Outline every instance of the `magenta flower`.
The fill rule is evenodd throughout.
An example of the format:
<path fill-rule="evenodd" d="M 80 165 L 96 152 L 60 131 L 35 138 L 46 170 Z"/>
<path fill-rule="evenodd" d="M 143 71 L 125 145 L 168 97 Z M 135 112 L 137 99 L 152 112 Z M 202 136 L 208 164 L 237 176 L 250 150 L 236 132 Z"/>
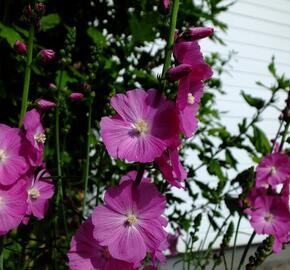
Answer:
<path fill-rule="evenodd" d="M 126 94 L 116 94 L 111 100 L 111 105 L 119 114 L 111 118 L 107 117 L 103 117 L 100 124 L 101 128 L 101 136 L 109 154 L 115 158 L 125 159 L 129 161 L 142 162 L 152 162 L 155 158 L 160 157 L 165 149 L 173 143 L 178 135 L 178 127 L 179 123 L 178 118 L 177 111 L 174 104 L 167 100 L 156 89 L 151 89 L 147 92 L 141 89 L 137 89 L 126 92 Z"/>
<path fill-rule="evenodd" d="M 250 222 L 254 229 L 258 234 L 268 234 L 272 235 L 276 238 L 281 239 L 288 235 L 290 230 L 290 215 L 289 208 L 288 204 L 285 204 L 282 198 L 276 195 L 272 196 L 266 195 L 265 196 L 261 196 L 256 199 L 254 204 L 254 208 L 251 212 L 251 217 Z"/>
<path fill-rule="evenodd" d="M 14 185 L 10 186 L 4 186 L 0 185 L 0 235 L 5 235 L 11 230 L 17 227 L 21 222 L 26 212 L 27 206 L 27 194 L 25 188 L 26 184 L 24 180 L 18 180 Z"/>
<path fill-rule="evenodd" d="M 105 204 L 97 207 L 92 214 L 92 221 L 94 225 L 94 237 L 103 246 L 107 246 L 110 253 L 114 258 L 132 263 L 136 268 L 145 257 L 147 252 L 154 253 L 159 249 L 160 245 L 166 238 L 166 233 L 162 227 L 166 224 L 163 217 L 161 216 L 165 209 L 165 199 L 158 191 L 152 183 L 143 182 L 137 187 L 132 180 L 122 182 L 119 186 L 109 188 L 104 197 Z"/>
<path fill-rule="evenodd" d="M 42 109 L 46 110 L 47 109 L 51 109 L 55 107 L 56 106 L 55 102 L 50 101 L 43 99 L 38 99 L 36 102 L 39 108 Z"/>
<path fill-rule="evenodd" d="M 8 126 L 0 124 L 0 184 L 5 185 L 10 185 L 16 182 L 20 177 L 26 173 L 30 166 L 27 158 L 28 146 L 28 142 L 23 134 L 20 129 L 16 128 L 11 128 Z"/>
<path fill-rule="evenodd" d="M 40 51 L 39 54 L 44 62 L 48 62 L 49 61 L 55 57 L 55 52 L 53 50 L 49 49 L 44 49 Z"/>
<path fill-rule="evenodd" d="M 164 152 L 162 156 L 156 159 L 156 162 L 164 178 L 172 185 L 178 188 L 182 188 L 182 181 L 183 181 L 187 178 L 187 174 L 179 159 L 179 155 L 178 153 L 177 146 L 171 146 Z"/>
<path fill-rule="evenodd" d="M 34 166 L 41 166 L 43 161 L 44 146 L 45 140 L 46 142 L 46 137 L 44 129 L 41 123 L 41 115 L 39 111 L 35 109 L 31 109 L 33 110 L 26 112 L 23 123 L 26 131 L 26 137 L 31 144 L 31 145 L 33 149 L 30 154 L 31 164 Z"/>
<path fill-rule="evenodd" d="M 167 239 L 167 240 L 169 244 L 169 250 L 171 255 L 174 256 L 177 254 L 177 249 L 178 239 L 180 235 L 179 231 L 178 233 L 172 234 L 168 234 Z"/>
<path fill-rule="evenodd" d="M 71 270 L 90 270 L 94 269 L 103 270 L 133 270 L 132 264 L 113 258 L 110 254 L 107 248 L 100 246 L 98 242 L 93 238 L 93 233 L 94 227 L 90 218 L 82 224 L 71 241 L 71 246 L 69 252 L 68 251 L 69 265 Z"/>
<path fill-rule="evenodd" d="M 69 97 L 69 99 L 72 101 L 76 101 L 81 100 L 85 97 L 84 96 L 82 93 L 74 92 L 75 93 L 71 93 Z"/>
<path fill-rule="evenodd" d="M 181 41 L 194 41 L 205 38 L 213 34 L 214 33 L 214 29 L 210 27 L 192 27 L 190 28 L 177 37 L 176 42 Z"/>
<path fill-rule="evenodd" d="M 274 187 L 278 184 L 285 182 L 290 176 L 290 161 L 289 157 L 285 154 L 279 153 L 273 153 L 264 157 L 264 158 L 257 167 L 256 172 L 256 186 L 259 187 L 266 187 L 270 185 Z"/>
<path fill-rule="evenodd" d="M 14 47 L 15 51 L 19 54 L 26 54 L 27 52 L 27 48 L 26 44 L 19 40 L 17 40 L 14 45 Z"/>
<path fill-rule="evenodd" d="M 162 0 L 162 5 L 164 9 L 168 9 L 170 6 L 170 0 Z"/>
<path fill-rule="evenodd" d="M 178 80 L 185 76 L 189 76 L 190 81 L 198 81 L 202 80 L 203 81 L 209 79 L 212 75 L 212 70 L 210 66 L 205 63 L 201 52 L 200 47 L 196 41 L 187 42 L 187 41 L 176 42 L 173 48 L 173 53 L 176 60 L 179 64 L 179 66 L 171 68 L 168 72 L 169 79 L 174 80 Z"/>
<path fill-rule="evenodd" d="M 40 219 L 43 219 L 48 208 L 48 200 L 53 196 L 54 192 L 54 186 L 50 178 L 50 174 L 44 169 L 37 174 L 36 178 L 33 176 L 29 178 L 27 186 L 28 199 L 27 200 L 28 206 L 26 214 L 29 215 L 33 214 L 32 215 Z"/>

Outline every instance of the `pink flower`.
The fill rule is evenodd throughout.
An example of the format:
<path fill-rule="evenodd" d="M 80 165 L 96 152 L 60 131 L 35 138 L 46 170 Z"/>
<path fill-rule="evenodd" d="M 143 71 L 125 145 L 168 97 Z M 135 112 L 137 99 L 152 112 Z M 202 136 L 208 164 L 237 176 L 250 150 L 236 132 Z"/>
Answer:
<path fill-rule="evenodd" d="M 40 51 L 39 54 L 44 62 L 48 62 L 49 61 L 55 57 L 55 52 L 53 50 L 49 49 L 44 49 Z"/>
<path fill-rule="evenodd" d="M 57 105 L 54 102 L 43 99 L 38 99 L 36 102 L 39 108 L 42 109 L 50 109 L 55 107 Z"/>
<path fill-rule="evenodd" d="M 214 29 L 209 27 L 191 27 L 186 31 L 179 35 L 176 41 L 181 41 L 179 40 L 186 41 L 193 41 L 205 38 L 213 34 L 214 33 Z"/>
<path fill-rule="evenodd" d="M 166 220 L 161 216 L 165 209 L 165 198 L 161 195 L 153 184 L 147 182 L 143 182 L 137 187 L 132 180 L 122 182 L 119 186 L 109 188 L 104 197 L 105 204 L 97 207 L 92 214 L 92 221 L 94 225 L 94 237 L 102 246 L 107 246 L 110 253 L 114 258 L 132 263 L 136 268 L 145 257 L 147 252 L 154 253 L 158 250 L 160 245 L 166 238 L 166 233 L 163 228 Z"/>
<path fill-rule="evenodd" d="M 69 98 L 71 101 L 75 101 L 82 100 L 84 97 L 85 96 L 81 93 L 73 92 L 75 93 L 71 93 L 71 96 L 70 94 Z"/>
<path fill-rule="evenodd" d="M 177 146 L 171 146 L 165 151 L 164 152 L 162 156 L 156 159 L 156 162 L 164 178 L 172 185 L 178 188 L 182 188 L 182 181 L 183 181 L 187 178 L 187 174 L 179 159 L 179 155 L 178 153 Z"/>
<path fill-rule="evenodd" d="M 272 235 L 276 238 L 281 239 L 288 235 L 290 230 L 290 217 L 289 206 L 283 200 L 280 196 L 275 195 L 271 196 L 266 194 L 265 196 L 261 196 L 256 199 L 253 206 L 254 208 L 251 212 L 251 217 L 250 222 L 254 229 L 258 234 L 268 234 Z"/>
<path fill-rule="evenodd" d="M 178 135 L 178 127 L 179 123 L 176 109 L 174 104 L 167 100 L 156 89 L 151 89 L 147 92 L 141 89 L 137 89 L 126 92 L 126 94 L 116 94 L 111 100 L 111 105 L 119 114 L 112 117 L 103 117 L 101 121 L 101 136 L 109 154 L 115 158 L 125 159 L 129 161 L 142 162 L 152 162 L 155 158 L 160 157 L 165 149 L 172 144 Z"/>
<path fill-rule="evenodd" d="M 178 239 L 180 235 L 179 231 L 178 233 L 172 234 L 168 234 L 167 239 L 167 240 L 169 244 L 169 250 L 171 255 L 174 256 L 177 254 L 177 247 Z"/>
<path fill-rule="evenodd" d="M 26 131 L 26 137 L 31 144 L 33 150 L 32 150 L 30 155 L 31 163 L 34 166 L 41 166 L 43 161 L 44 144 L 46 140 L 46 137 L 44 129 L 41 123 L 41 115 L 39 111 L 35 109 L 31 109 L 33 110 L 26 112 L 23 123 Z"/>
<path fill-rule="evenodd" d="M 28 142 L 23 134 L 20 129 L 16 128 L 11 128 L 8 126 L 0 124 L 0 184 L 5 185 L 10 185 L 14 183 L 24 174 L 25 174 L 30 167 L 29 163 L 27 159 L 28 146 Z"/>
<path fill-rule="evenodd" d="M 31 214 L 40 219 L 43 219 L 48 208 L 48 200 L 53 196 L 54 192 L 54 186 L 51 180 L 50 179 L 50 174 L 44 169 L 37 174 L 36 178 L 33 177 L 35 176 L 31 176 L 28 181 L 27 188 L 28 197 L 27 202 L 28 202 L 28 206 L 26 214 L 31 216 Z"/>
<path fill-rule="evenodd" d="M 14 45 L 14 47 L 15 51 L 19 54 L 26 54 L 27 52 L 27 48 L 26 44 L 19 40 L 17 40 Z"/>
<path fill-rule="evenodd" d="M 71 270 L 90 270 L 94 269 L 103 270 L 133 270 L 132 264 L 113 258 L 110 254 L 107 248 L 100 246 L 98 242 L 93 238 L 93 233 L 94 227 L 90 218 L 82 224 L 72 239 L 70 249 L 68 253 L 69 265 Z"/>
<path fill-rule="evenodd" d="M 290 176 L 290 161 L 289 157 L 285 154 L 279 153 L 273 153 L 264 157 L 264 158 L 257 167 L 256 172 L 256 187 L 266 187 L 270 185 L 274 187 L 278 184 L 285 182 Z"/>
<path fill-rule="evenodd" d="M 170 6 L 170 0 L 162 0 L 162 4 L 164 9 L 168 9 Z"/>
<path fill-rule="evenodd" d="M 205 63 L 201 52 L 200 47 L 196 41 L 187 42 L 187 41 L 176 42 L 173 48 L 173 53 L 176 60 L 180 66 L 175 67 L 171 68 L 168 72 L 169 79 L 174 80 L 179 80 L 181 77 L 188 76 L 191 81 L 208 80 L 212 75 L 212 70 L 209 65 Z"/>
<path fill-rule="evenodd" d="M 26 212 L 27 206 L 27 194 L 25 188 L 26 183 L 22 180 L 20 180 L 11 186 L 4 186 L 0 185 L 0 235 L 5 235 L 11 230 L 17 227 L 21 222 Z"/>

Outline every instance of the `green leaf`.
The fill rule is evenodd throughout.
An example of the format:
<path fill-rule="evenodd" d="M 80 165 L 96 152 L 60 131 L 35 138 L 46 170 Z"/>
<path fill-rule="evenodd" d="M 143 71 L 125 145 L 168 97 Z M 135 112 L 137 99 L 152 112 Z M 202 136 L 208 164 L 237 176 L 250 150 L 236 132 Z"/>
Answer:
<path fill-rule="evenodd" d="M 225 155 L 225 160 L 229 165 L 235 169 L 236 169 L 237 161 L 234 157 L 231 151 L 227 149 L 226 148 Z"/>
<path fill-rule="evenodd" d="M 150 16 L 147 16 L 141 19 L 139 19 L 133 14 L 132 14 L 129 20 L 129 23 L 131 31 L 133 38 L 134 41 L 137 42 L 151 41 L 153 40 L 155 36 L 153 28 L 154 26 L 153 24 L 154 20 L 155 19 Z"/>
<path fill-rule="evenodd" d="M 21 40 L 21 37 L 18 32 L 17 32 L 12 28 L 5 25 L 0 22 L 0 37 L 4 39 L 9 43 L 12 48 L 17 40 Z"/>
<path fill-rule="evenodd" d="M 257 152 L 262 154 L 265 155 L 271 152 L 271 147 L 270 143 L 265 134 L 261 129 L 256 126 L 253 126 L 253 136 L 249 138 L 251 142 L 255 148 Z"/>
<path fill-rule="evenodd" d="M 61 20 L 59 15 L 57 14 L 48 14 L 50 15 L 43 16 L 40 21 L 40 27 L 43 32 L 44 30 L 44 32 L 53 28 L 60 24 L 60 22 Z"/>
<path fill-rule="evenodd" d="M 87 33 L 88 35 L 99 48 L 104 48 L 106 45 L 107 41 L 105 36 L 99 31 L 94 27 L 90 27 L 87 29 Z"/>
<path fill-rule="evenodd" d="M 231 182 L 231 184 L 233 184 L 238 183 L 242 188 L 245 194 L 246 193 L 252 188 L 252 187 L 254 183 L 254 175 L 255 175 L 254 171 L 254 167 L 251 167 L 247 169 L 238 174 Z"/>
<path fill-rule="evenodd" d="M 242 91 L 241 94 L 246 102 L 252 107 L 254 107 L 258 109 L 260 109 L 265 105 L 265 101 L 263 99 L 255 97 L 251 97 L 253 96 L 247 94 Z"/>

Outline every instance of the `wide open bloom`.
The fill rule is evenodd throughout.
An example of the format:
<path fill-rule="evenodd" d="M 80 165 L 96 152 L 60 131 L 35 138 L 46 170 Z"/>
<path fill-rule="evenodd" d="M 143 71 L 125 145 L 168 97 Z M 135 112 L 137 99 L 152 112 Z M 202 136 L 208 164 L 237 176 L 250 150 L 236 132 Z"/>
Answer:
<path fill-rule="evenodd" d="M 147 252 L 154 254 L 159 248 L 161 243 L 166 239 L 166 233 L 163 228 L 166 224 L 164 218 L 161 216 L 165 209 L 165 198 L 158 191 L 152 183 L 142 181 L 138 187 L 133 180 L 124 181 L 118 186 L 110 188 L 105 194 L 104 205 L 97 206 L 92 215 L 92 220 L 94 227 L 94 238 L 103 246 L 107 246 L 110 253 L 114 258 L 126 261 L 134 264 L 134 267 L 138 267 L 140 263 L 145 257 Z"/>
<path fill-rule="evenodd" d="M 19 128 L 11 128 L 8 126 L 0 124 L 0 184 L 5 185 L 10 185 L 16 182 L 22 175 L 26 173 L 30 166 L 27 160 L 27 156 L 28 144 L 26 139 L 24 135 Z"/>
<path fill-rule="evenodd" d="M 108 248 L 100 246 L 98 242 L 94 239 L 93 234 L 94 227 L 92 223 L 91 217 L 83 223 L 78 230 L 73 238 L 72 237 L 69 253 L 68 251 L 69 265 L 71 270 L 91 270 L 95 269 L 100 270 L 133 270 L 132 264 L 113 258 L 109 253 Z"/>
<path fill-rule="evenodd" d="M 265 234 L 272 235 L 278 239 L 282 239 L 289 235 L 290 227 L 290 216 L 289 207 L 288 203 L 286 204 L 282 197 L 277 195 L 264 195 L 266 196 L 261 196 L 256 199 L 253 206 L 254 207 L 250 213 L 251 218 L 250 222 L 257 234 Z"/>
<path fill-rule="evenodd" d="M 22 221 L 26 212 L 27 206 L 27 194 L 25 189 L 26 183 L 24 180 L 18 180 L 15 184 L 10 186 L 6 186 L 0 185 L 0 235 L 5 235 L 11 230 L 17 227 Z"/>
<path fill-rule="evenodd" d="M 53 196 L 54 192 L 54 186 L 50 178 L 50 175 L 46 170 L 45 168 L 38 173 L 36 177 L 32 176 L 28 179 L 27 190 L 28 196 L 27 200 L 28 206 L 26 214 L 29 215 L 33 214 L 32 215 L 40 219 L 43 219 L 46 212 L 47 212 L 48 206 L 48 200 Z"/>
<path fill-rule="evenodd" d="M 23 123 L 26 131 L 26 137 L 31 144 L 32 148 L 32 151 L 30 151 L 30 159 L 32 165 L 35 166 L 41 166 L 43 161 L 44 144 L 46 140 L 46 137 L 44 129 L 41 122 L 41 115 L 39 111 L 35 109 L 31 109 L 33 110 L 26 112 Z"/>
<path fill-rule="evenodd" d="M 267 187 L 270 185 L 274 187 L 279 184 L 284 182 L 289 179 L 290 175 L 290 159 L 286 154 L 278 153 L 273 153 L 271 154 L 264 157 L 264 158 L 257 167 L 256 172 L 256 186 L 259 187 Z"/>
<path fill-rule="evenodd" d="M 173 103 L 166 100 L 164 96 L 155 89 L 151 89 L 147 92 L 141 89 L 134 89 L 136 90 L 127 91 L 126 94 L 116 94 L 111 100 L 112 107 L 117 111 L 118 115 L 111 117 L 103 117 L 101 121 L 101 136 L 109 154 L 115 158 L 125 159 L 129 161 L 142 162 L 152 162 L 155 158 L 160 157 L 165 149 L 172 144 L 178 135 L 178 129 L 179 123 L 177 111 Z"/>

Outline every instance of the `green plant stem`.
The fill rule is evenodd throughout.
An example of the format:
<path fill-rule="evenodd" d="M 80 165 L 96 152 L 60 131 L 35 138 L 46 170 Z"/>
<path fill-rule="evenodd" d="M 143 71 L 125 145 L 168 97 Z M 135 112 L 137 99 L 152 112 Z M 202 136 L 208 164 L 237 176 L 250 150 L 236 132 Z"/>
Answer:
<path fill-rule="evenodd" d="M 35 29 L 33 23 L 30 26 L 29 33 L 28 44 L 28 48 L 26 64 L 24 80 L 23 88 L 22 99 L 21 109 L 19 121 L 19 128 L 22 126 L 25 113 L 26 113 L 28 100 L 29 91 L 31 74 L 31 66 L 33 55 L 33 49 L 34 33 Z"/>
<path fill-rule="evenodd" d="M 57 105 L 55 111 L 55 127 L 56 147 L 57 168 L 57 171 L 59 179 L 57 183 L 57 191 L 58 189 L 56 200 L 56 207 L 58 211 L 59 209 L 59 204 L 61 204 L 61 209 L 64 228 L 65 231 L 67 244 L 69 243 L 69 238 L 66 220 L 66 214 L 63 202 L 63 197 L 62 176 L 62 164 L 60 150 L 60 103 L 60 96 L 61 86 L 63 74 L 63 69 L 61 69 L 59 77 L 59 81 L 57 87 Z"/>
<path fill-rule="evenodd" d="M 170 66 L 171 62 L 171 58 L 172 48 L 174 44 L 174 37 L 176 26 L 177 18 L 179 7 L 179 0 L 174 0 L 171 14 L 170 23 L 169 35 L 168 38 L 166 50 L 165 61 L 163 67 L 161 78 L 164 80 L 168 69 Z"/>
<path fill-rule="evenodd" d="M 256 235 L 256 232 L 254 231 L 251 236 L 243 253 L 241 259 L 237 270 L 240 270 L 243 265 L 243 264 L 245 260 L 249 249 Z"/>
<path fill-rule="evenodd" d="M 286 138 L 287 134 L 288 136 L 289 125 L 290 127 L 290 122 L 288 119 L 288 122 L 286 124 L 282 137 L 280 146 L 279 150 L 281 151 L 283 148 Z"/>
<path fill-rule="evenodd" d="M 90 99 L 89 104 L 88 116 L 87 131 L 87 138 L 86 157 L 85 165 L 84 180 L 84 197 L 83 202 L 82 215 L 84 216 L 86 208 L 87 192 L 88 184 L 90 159 L 90 145 L 91 131 L 92 113 L 92 102 Z"/>
<path fill-rule="evenodd" d="M 235 254 L 237 239 L 239 231 L 240 224 L 241 222 L 242 216 L 240 216 L 238 222 L 235 234 L 234 243 L 232 254 L 231 263 L 231 268 L 229 269 L 233 270 L 233 266 Z"/>
<path fill-rule="evenodd" d="M 0 270 L 4 270 L 4 236 L 1 236 L 0 239 Z"/>

